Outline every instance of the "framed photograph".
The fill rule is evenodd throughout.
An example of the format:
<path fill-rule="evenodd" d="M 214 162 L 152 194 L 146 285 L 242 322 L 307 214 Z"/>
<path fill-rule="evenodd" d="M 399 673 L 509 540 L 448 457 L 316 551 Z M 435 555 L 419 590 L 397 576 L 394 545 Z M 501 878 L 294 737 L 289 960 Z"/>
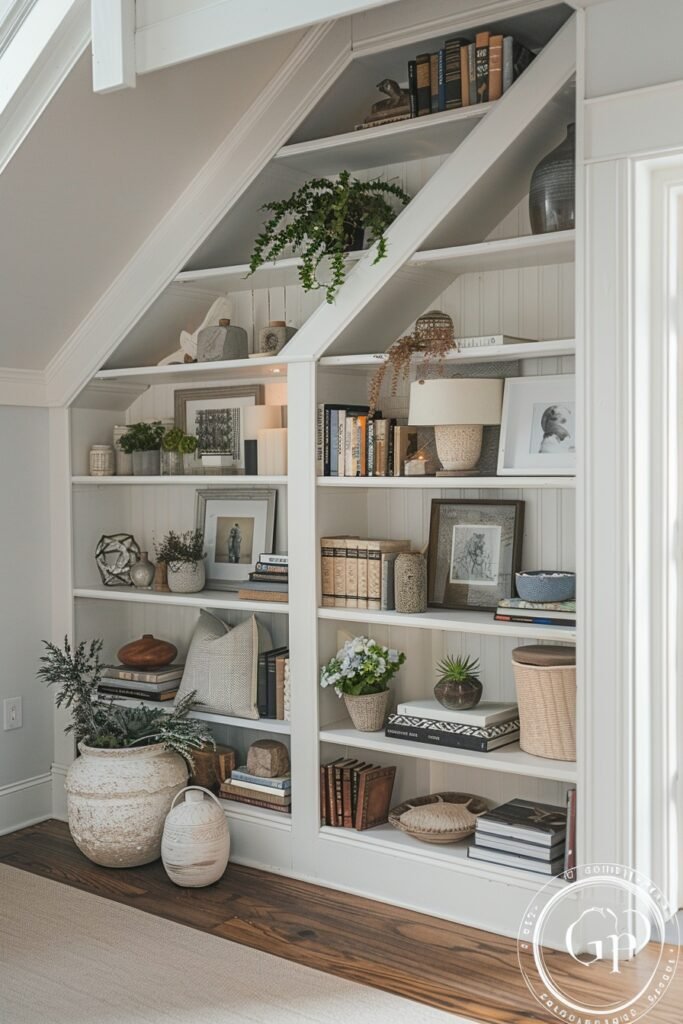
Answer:
<path fill-rule="evenodd" d="M 498 462 L 498 475 L 574 475 L 576 463 L 576 412 L 574 375 L 554 375 L 509 379 L 505 381 Z"/>
<path fill-rule="evenodd" d="M 202 456 L 215 456 L 216 467 L 210 467 L 211 472 L 243 473 L 245 466 L 243 427 L 243 411 L 248 406 L 264 404 L 264 385 L 245 385 L 241 386 L 212 386 L 201 388 L 176 390 L 174 397 L 175 425 L 198 439 L 198 448 L 191 461 L 190 471 L 206 472 L 207 466 Z"/>
<path fill-rule="evenodd" d="M 217 487 L 198 491 L 196 495 L 196 526 L 204 532 L 206 553 L 207 588 L 235 590 L 247 580 L 260 554 L 272 552 L 274 539 L 277 492 L 274 488 Z"/>
<path fill-rule="evenodd" d="M 436 499 L 432 500 L 428 557 L 428 606 L 453 609 L 496 610 L 499 600 L 514 596 L 515 573 L 521 568 L 524 509 L 524 502 L 513 500 L 484 500 Z"/>

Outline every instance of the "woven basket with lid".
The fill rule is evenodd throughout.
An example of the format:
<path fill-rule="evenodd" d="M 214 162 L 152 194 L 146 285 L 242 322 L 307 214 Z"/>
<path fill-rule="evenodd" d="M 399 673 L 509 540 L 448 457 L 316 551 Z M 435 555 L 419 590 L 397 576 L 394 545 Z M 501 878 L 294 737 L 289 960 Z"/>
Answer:
<path fill-rule="evenodd" d="M 526 753 L 557 760 L 572 761 L 576 759 L 576 662 L 575 648 L 552 645 L 529 645 L 513 649 L 512 658 L 520 720 L 520 746 Z"/>

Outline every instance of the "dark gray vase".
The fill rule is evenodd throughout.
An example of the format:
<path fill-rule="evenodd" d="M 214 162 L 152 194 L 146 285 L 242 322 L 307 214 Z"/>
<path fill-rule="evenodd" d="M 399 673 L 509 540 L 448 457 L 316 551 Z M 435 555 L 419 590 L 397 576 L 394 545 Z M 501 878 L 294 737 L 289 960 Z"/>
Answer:
<path fill-rule="evenodd" d="M 543 158 L 534 171 L 531 179 L 529 197 L 529 210 L 532 232 L 536 234 L 573 229 L 575 225 L 575 124 L 569 124 L 564 141 Z"/>

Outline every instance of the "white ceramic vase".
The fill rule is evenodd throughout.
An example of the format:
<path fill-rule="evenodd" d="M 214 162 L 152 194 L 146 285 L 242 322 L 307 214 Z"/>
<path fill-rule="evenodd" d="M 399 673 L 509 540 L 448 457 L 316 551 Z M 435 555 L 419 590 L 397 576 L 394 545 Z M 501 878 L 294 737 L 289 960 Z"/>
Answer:
<path fill-rule="evenodd" d="M 175 593 L 195 593 L 204 589 L 206 581 L 205 562 L 201 560 L 196 563 L 167 563 L 167 579 L 170 590 Z"/>
<path fill-rule="evenodd" d="M 190 785 L 175 797 L 164 826 L 161 848 L 161 854 L 164 867 L 171 881 L 181 887 L 199 887 L 211 885 L 222 877 L 228 864 L 230 848 L 230 835 L 226 816 L 217 798 L 208 789 Z M 183 794 L 183 803 L 176 803 Z"/>
<path fill-rule="evenodd" d="M 159 858 L 164 821 L 174 798 L 187 782 L 187 767 L 182 757 L 161 744 L 119 749 L 95 749 L 81 742 L 79 749 L 81 756 L 74 761 L 67 772 L 66 783 L 69 827 L 74 841 L 82 853 L 95 863 L 108 867 L 131 867 L 146 864 Z"/>

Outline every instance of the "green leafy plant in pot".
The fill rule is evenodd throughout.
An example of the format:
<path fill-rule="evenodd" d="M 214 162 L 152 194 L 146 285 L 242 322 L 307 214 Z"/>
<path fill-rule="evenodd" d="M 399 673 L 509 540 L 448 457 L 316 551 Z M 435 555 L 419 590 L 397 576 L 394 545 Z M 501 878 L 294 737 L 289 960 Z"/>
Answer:
<path fill-rule="evenodd" d="M 206 554 L 204 547 L 204 535 L 202 530 L 196 529 L 180 533 L 170 530 L 159 544 L 154 543 L 156 557 L 158 562 L 163 562 L 167 568 L 168 585 L 171 591 L 177 593 L 195 593 L 203 590 L 206 582 L 204 559 Z"/>
<path fill-rule="evenodd" d="M 124 452 L 132 455 L 133 465 L 133 475 L 155 476 L 160 475 L 160 448 L 165 429 L 162 423 L 158 421 L 152 422 L 140 422 L 129 426 L 127 432 L 120 437 L 119 445 Z"/>
<path fill-rule="evenodd" d="M 197 438 L 187 434 L 180 428 L 176 427 L 166 431 L 161 440 L 161 469 L 163 475 L 183 475 L 185 471 L 185 456 L 194 454 L 198 446 Z"/>
<path fill-rule="evenodd" d="M 345 169 L 337 179 L 310 179 L 287 199 L 266 204 L 263 209 L 273 213 L 256 239 L 250 262 L 250 274 L 254 273 L 262 264 L 276 260 L 287 247 L 302 258 L 298 276 L 305 291 L 325 288 L 327 302 L 332 302 L 345 279 L 345 259 L 348 251 L 362 247 L 364 238 L 378 244 L 374 264 L 386 256 L 387 246 L 385 231 L 398 214 L 391 199 L 405 207 L 411 198 L 397 185 L 375 179 L 366 182 L 353 178 Z M 322 262 L 329 260 L 329 279 L 325 284 L 317 277 Z"/>
<path fill-rule="evenodd" d="M 109 867 L 130 867 L 147 863 L 159 858 L 164 821 L 175 795 L 187 784 L 188 766 L 193 767 L 192 752 L 214 741 L 202 723 L 187 717 L 197 704 L 194 691 L 172 706 L 128 706 L 115 696 L 104 699 L 97 694 L 104 667 L 100 660 L 103 643 L 98 639 L 72 647 L 67 637 L 62 648 L 46 641 L 38 675 L 46 684 L 57 686 L 56 706 L 69 711 L 72 717 L 64 732 L 75 736 L 80 754 L 68 769 L 65 783 L 70 831 L 77 846 L 91 861 Z"/>
<path fill-rule="evenodd" d="M 388 648 L 367 637 L 360 636 L 349 640 L 321 670 L 320 685 L 324 688 L 331 686 L 344 701 L 354 726 L 359 731 L 377 731 L 383 728 L 390 696 L 389 683 L 406 660 L 406 654 L 397 650 Z"/>
<path fill-rule="evenodd" d="M 434 688 L 434 695 L 441 705 L 450 710 L 463 710 L 474 708 L 482 698 L 483 686 L 479 678 L 480 665 L 478 659 L 473 659 L 463 656 L 455 657 L 447 656 L 438 664 L 437 669 L 441 677 Z"/>

